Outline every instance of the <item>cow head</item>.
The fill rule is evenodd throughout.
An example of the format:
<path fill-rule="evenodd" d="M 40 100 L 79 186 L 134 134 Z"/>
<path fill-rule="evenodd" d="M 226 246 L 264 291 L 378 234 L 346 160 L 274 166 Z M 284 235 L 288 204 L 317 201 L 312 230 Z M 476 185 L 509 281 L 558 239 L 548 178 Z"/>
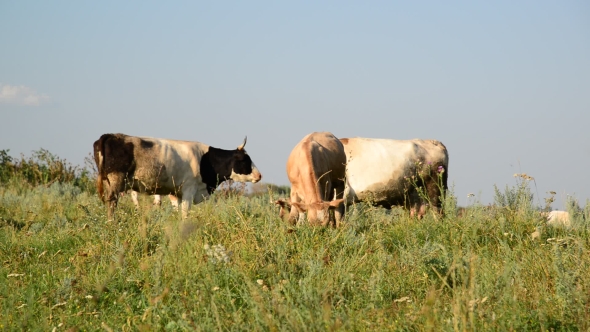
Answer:
<path fill-rule="evenodd" d="M 244 149 L 247 140 L 247 136 L 243 142 L 234 152 L 233 159 L 231 163 L 231 173 L 230 178 L 235 181 L 242 182 L 251 182 L 255 183 L 260 181 L 262 177 L 260 172 L 252 161 L 250 157 Z"/>
<path fill-rule="evenodd" d="M 324 225 L 324 226 L 328 224 L 330 220 L 330 210 L 334 210 L 344 203 L 344 199 L 336 199 L 331 201 L 326 201 L 314 203 L 292 202 L 284 200 L 278 200 L 274 203 L 280 206 L 279 216 L 283 219 L 286 215 L 287 208 L 295 209 L 299 213 L 303 213 L 307 212 L 307 218 L 311 224 L 315 223 Z"/>
<path fill-rule="evenodd" d="M 291 205 L 290 201 L 282 199 L 279 199 L 274 203 L 280 207 L 279 213 L 279 217 L 283 219 L 285 219 L 289 212 L 287 212 L 291 209 Z"/>

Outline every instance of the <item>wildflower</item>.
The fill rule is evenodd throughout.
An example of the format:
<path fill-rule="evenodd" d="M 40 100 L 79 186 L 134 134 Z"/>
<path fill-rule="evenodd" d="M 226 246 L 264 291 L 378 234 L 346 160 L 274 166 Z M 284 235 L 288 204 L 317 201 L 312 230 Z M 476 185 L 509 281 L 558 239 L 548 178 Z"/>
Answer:
<path fill-rule="evenodd" d="M 393 301 L 396 303 L 402 302 L 406 302 L 409 303 L 413 301 L 409 298 L 411 297 L 406 296 L 398 299 L 396 299 Z"/>
<path fill-rule="evenodd" d="M 526 180 L 534 180 L 534 177 L 530 176 L 529 175 L 525 173 L 519 174 L 520 173 L 516 173 L 515 172 L 514 177 L 520 177 Z"/>
<path fill-rule="evenodd" d="M 21 274 L 17 273 L 10 273 L 12 274 L 8 274 L 7 277 L 20 277 L 25 275 L 26 274 L 20 273 Z"/>
<path fill-rule="evenodd" d="M 66 305 L 68 303 L 66 302 L 60 302 L 62 303 L 58 303 L 51 307 L 52 310 L 58 307 L 61 307 Z"/>
<path fill-rule="evenodd" d="M 478 304 L 482 304 L 486 302 L 488 298 L 489 297 L 485 297 L 481 299 L 478 299 L 470 300 L 468 304 L 469 306 L 469 310 L 472 311 L 473 311 Z"/>
<path fill-rule="evenodd" d="M 438 166 L 437 171 L 439 173 L 441 173 L 445 171 L 444 167 L 441 165 L 442 166 Z"/>
<path fill-rule="evenodd" d="M 206 244 L 205 243 L 204 248 L 209 259 L 209 260 L 215 264 L 220 262 L 223 263 L 229 263 L 230 259 L 231 252 L 227 252 L 225 247 L 221 244 L 210 246 Z"/>
<path fill-rule="evenodd" d="M 264 283 L 265 282 L 261 279 L 257 279 L 257 283 L 260 285 L 263 285 Z"/>
<path fill-rule="evenodd" d="M 467 197 L 470 198 L 468 197 L 473 197 L 476 196 L 472 193 L 468 193 Z"/>

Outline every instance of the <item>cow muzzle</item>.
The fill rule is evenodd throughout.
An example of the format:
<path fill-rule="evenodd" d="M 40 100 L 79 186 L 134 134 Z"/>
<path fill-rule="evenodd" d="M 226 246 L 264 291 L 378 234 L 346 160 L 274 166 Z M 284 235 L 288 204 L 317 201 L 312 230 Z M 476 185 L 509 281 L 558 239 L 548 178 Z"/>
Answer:
<path fill-rule="evenodd" d="M 256 169 L 253 169 L 252 176 L 252 181 L 253 183 L 257 183 L 257 182 L 261 181 L 262 177 L 261 173 Z"/>
<path fill-rule="evenodd" d="M 255 183 L 259 182 L 262 178 L 261 174 L 257 169 L 253 169 L 251 173 L 249 174 L 241 174 L 235 173 L 232 169 L 232 172 L 230 176 L 231 179 L 238 182 L 250 182 Z"/>

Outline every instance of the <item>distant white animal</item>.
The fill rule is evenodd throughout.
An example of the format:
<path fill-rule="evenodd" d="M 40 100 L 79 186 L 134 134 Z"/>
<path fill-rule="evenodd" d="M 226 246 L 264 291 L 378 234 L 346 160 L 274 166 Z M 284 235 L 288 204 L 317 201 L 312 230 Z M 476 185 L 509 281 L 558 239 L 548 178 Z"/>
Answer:
<path fill-rule="evenodd" d="M 547 220 L 547 224 L 553 226 L 560 226 L 569 227 L 571 226 L 571 222 L 569 214 L 567 211 L 552 211 L 550 212 L 545 214 Z"/>

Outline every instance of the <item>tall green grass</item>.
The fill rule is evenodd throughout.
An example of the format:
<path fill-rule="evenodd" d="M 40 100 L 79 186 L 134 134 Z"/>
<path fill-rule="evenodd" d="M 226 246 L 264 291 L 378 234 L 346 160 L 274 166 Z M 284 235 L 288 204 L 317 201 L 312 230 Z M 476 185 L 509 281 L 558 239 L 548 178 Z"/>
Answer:
<path fill-rule="evenodd" d="M 150 197 L 142 197 L 142 210 L 136 211 L 127 196 L 120 200 L 117 223 L 106 221 L 106 209 L 89 184 L 83 187 L 74 179 L 32 185 L 26 179 L 12 176 L 0 188 L 0 329 L 9 331 L 36 330 L 178 331 L 253 330 L 317 331 L 332 330 L 462 331 L 467 330 L 590 330 L 590 265 L 587 204 L 570 228 L 548 228 L 534 204 L 525 180 L 496 193 L 496 204 L 490 207 L 474 202 L 458 216 L 452 194 L 446 199 L 447 215 L 442 219 L 429 215 L 420 220 L 412 219 L 404 209 L 385 210 L 361 204 L 349 207 L 344 225 L 339 229 L 304 226 L 292 227 L 280 220 L 268 194 L 247 197 L 236 192 L 215 194 L 209 200 L 193 207 L 186 221 L 164 201 L 161 209 L 151 207 Z"/>

